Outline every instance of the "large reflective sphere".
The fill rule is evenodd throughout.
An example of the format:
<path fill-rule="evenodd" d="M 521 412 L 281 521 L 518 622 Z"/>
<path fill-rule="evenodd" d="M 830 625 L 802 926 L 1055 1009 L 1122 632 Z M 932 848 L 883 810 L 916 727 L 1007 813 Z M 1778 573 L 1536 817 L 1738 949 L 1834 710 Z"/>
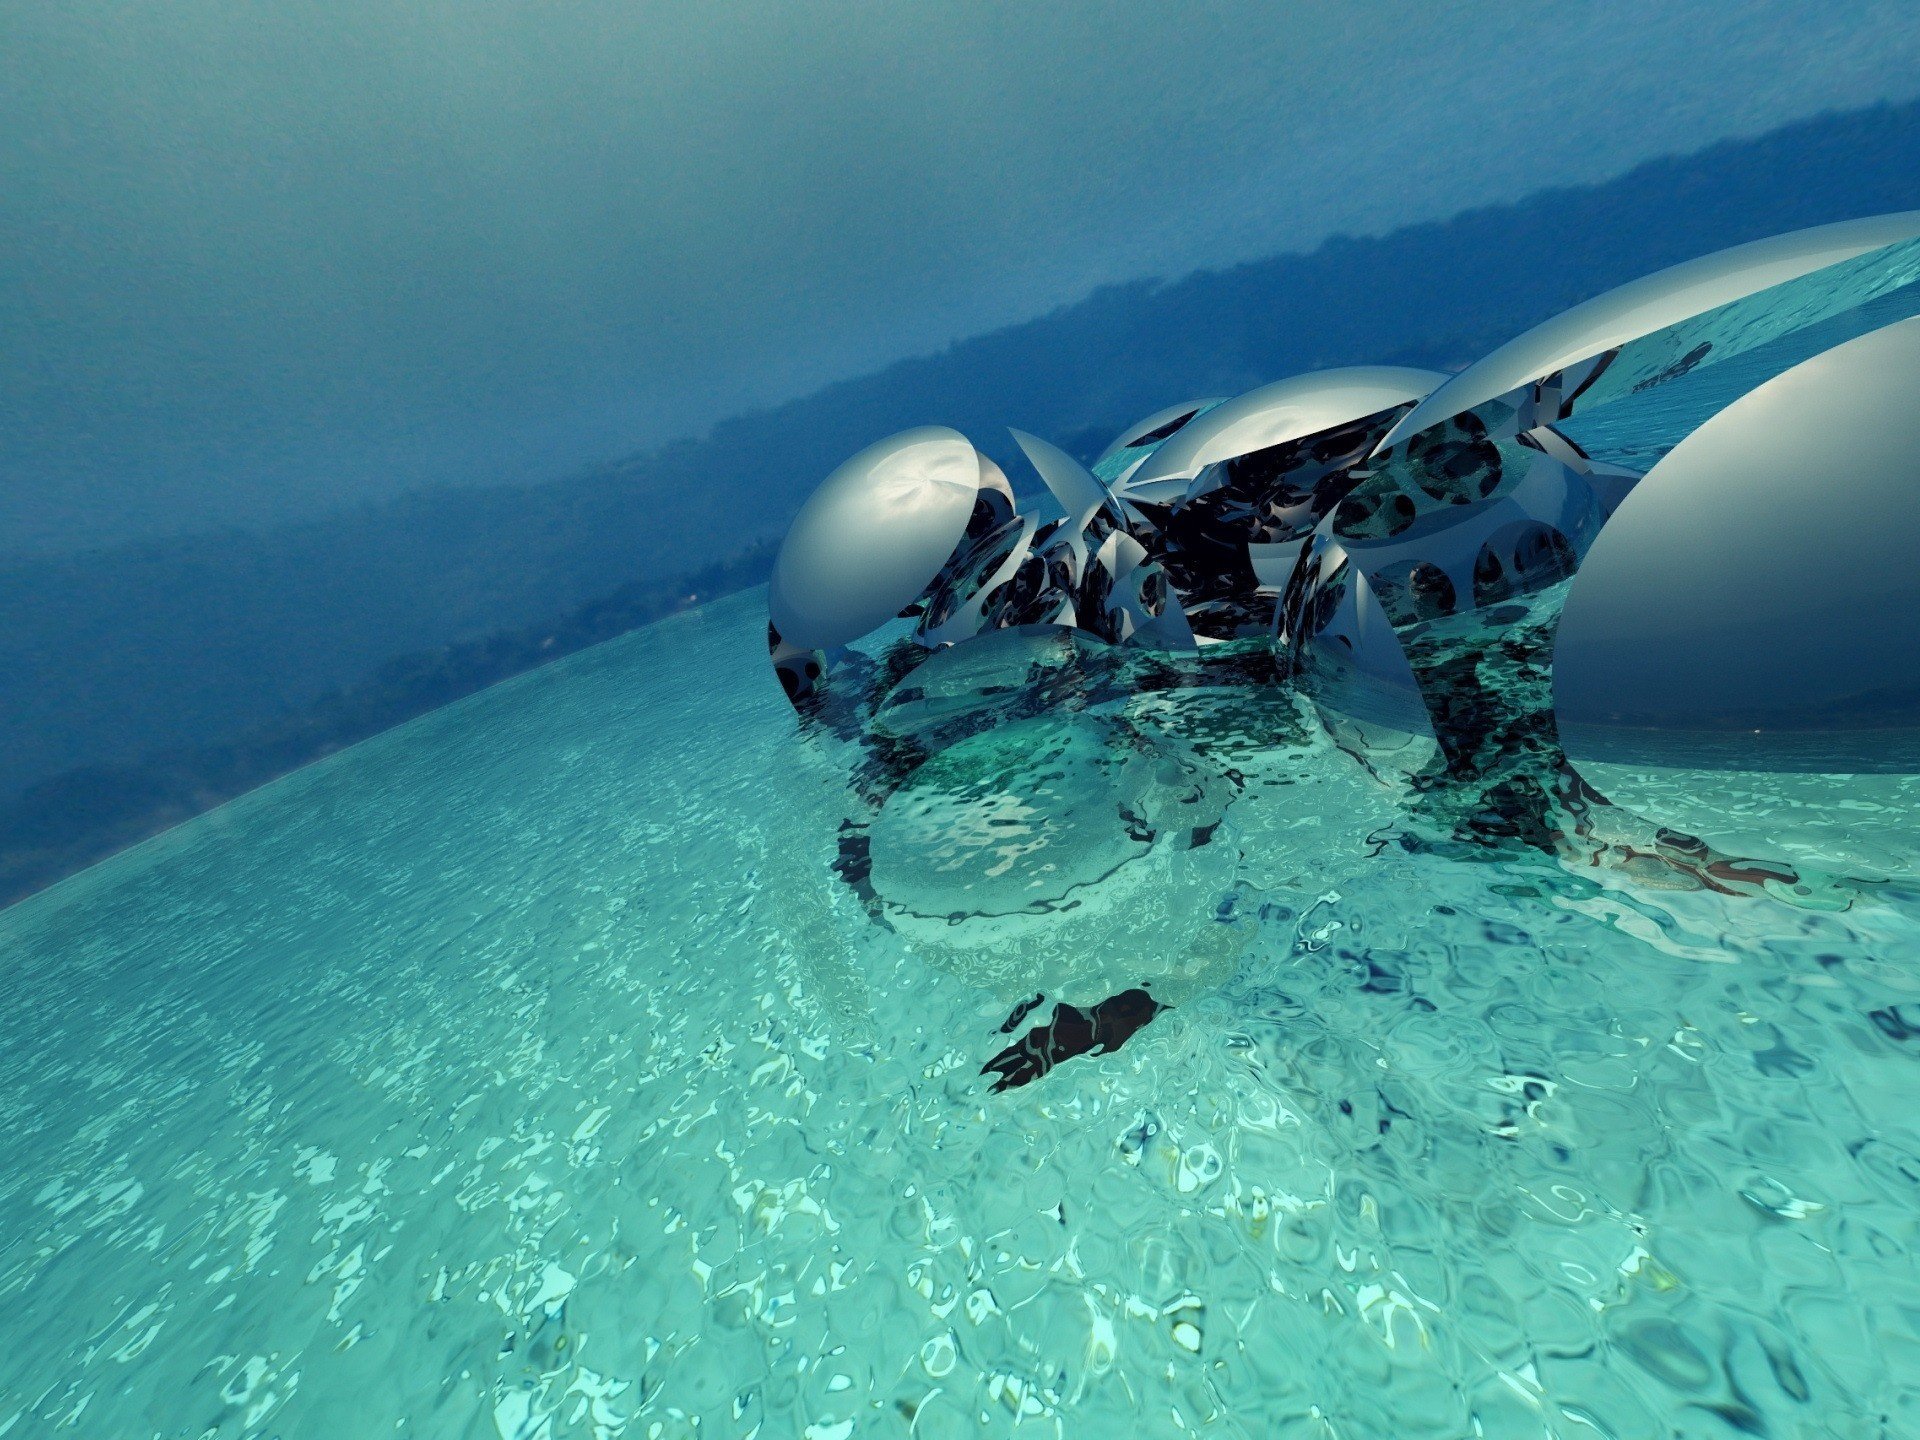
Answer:
<path fill-rule="evenodd" d="M 981 461 L 967 438 L 946 427 L 923 427 L 896 434 L 863 450 L 836 469 L 806 502 L 781 545 L 769 589 L 769 618 L 785 644 L 816 649 L 844 645 L 893 618 L 917 599 L 963 539 L 983 477 Z"/>
<path fill-rule="evenodd" d="M 1860 337 L 1792 368 L 1720 412 L 1653 467 L 1601 533 L 1569 591 L 1555 653 L 1555 711 L 1569 755 L 1610 797 L 1645 808 L 1639 789 L 1675 790 L 1648 768 L 1796 772 L 1800 779 L 1769 802 L 1767 827 L 1799 857 L 1843 863 L 1845 825 L 1795 852 L 1795 837 L 1848 787 L 1814 783 L 1814 773 L 1920 771 L 1920 511 L 1920 319 L 1910 319 Z M 1661 797 L 1669 820 L 1724 843 L 1755 838 L 1721 785 L 1699 814 L 1673 815 L 1671 794 Z"/>
<path fill-rule="evenodd" d="M 1379 442 L 1382 453 L 1427 429 L 1511 392 L 1730 304 L 1920 236 L 1920 210 L 1816 227 L 1719 251 L 1638 279 L 1569 309 L 1500 347 L 1436 390 L 1410 412 Z M 1744 350 L 1913 280 L 1920 258 L 1902 255 L 1902 263 L 1832 276 L 1833 284 L 1785 303 L 1770 302 L 1752 314 L 1728 314 L 1710 335 L 1674 334 L 1668 344 L 1579 378 L 1578 387 L 1588 403 Z"/>

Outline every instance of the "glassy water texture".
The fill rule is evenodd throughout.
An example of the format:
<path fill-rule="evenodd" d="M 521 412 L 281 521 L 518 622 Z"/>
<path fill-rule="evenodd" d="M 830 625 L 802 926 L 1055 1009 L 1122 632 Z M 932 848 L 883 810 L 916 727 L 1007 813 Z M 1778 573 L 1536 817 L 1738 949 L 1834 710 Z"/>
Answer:
<path fill-rule="evenodd" d="M 952 784 L 875 828 L 905 893 L 917 853 L 981 878 L 980 928 L 900 904 L 889 932 L 831 872 L 847 781 L 832 755 L 802 746 L 762 658 L 762 599 L 729 600 L 488 692 L 271 787 L 0 916 L 11 1003 L 0 1022 L 0 1435 L 561 1437 L 1027 1435 L 1902 1437 L 1920 1433 L 1920 894 L 1892 883 L 1856 887 L 1843 910 L 1676 888 L 1518 854 L 1463 858 L 1388 843 L 1399 804 L 1278 699 L 1193 690 L 1132 701 L 1134 728 L 1184 737 L 1186 760 L 1148 775 L 1175 802 L 1218 810 L 1211 841 L 1129 838 L 1102 798 L 1096 715 L 946 763 Z M 1146 983 L 1165 1009 L 1113 1054 L 1081 1056 L 998 1094 L 981 1073 L 1022 1001 L 1084 1005 Z M 969 794 L 993 812 L 971 827 L 914 824 Z M 1052 909 L 1043 923 L 1019 923 L 1021 866 Z"/>

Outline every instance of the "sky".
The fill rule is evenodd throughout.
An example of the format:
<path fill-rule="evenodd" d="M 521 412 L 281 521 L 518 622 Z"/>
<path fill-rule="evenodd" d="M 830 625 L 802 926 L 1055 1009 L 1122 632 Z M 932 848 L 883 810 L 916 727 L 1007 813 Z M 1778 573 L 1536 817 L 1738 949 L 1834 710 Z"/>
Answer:
<path fill-rule="evenodd" d="M 900 3 L 625 0 L 20 0 L 0 8 L 0 552 L 85 548 L 133 537 L 274 522 L 433 485 L 531 482 L 575 472 L 755 407 L 1066 304 L 1107 282 L 1223 265 L 1617 174 L 1644 159 L 1767 130 L 1810 113 L 1920 96 L 1920 9 L 1907 0 L 1569 0 L 1556 6 L 1424 3 Z"/>

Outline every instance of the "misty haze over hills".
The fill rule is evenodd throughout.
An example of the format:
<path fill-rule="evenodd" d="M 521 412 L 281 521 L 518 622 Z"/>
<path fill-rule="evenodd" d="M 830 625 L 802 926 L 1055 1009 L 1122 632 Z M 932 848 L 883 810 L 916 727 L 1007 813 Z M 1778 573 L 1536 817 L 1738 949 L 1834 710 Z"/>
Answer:
<path fill-rule="evenodd" d="M 1171 6 L 1092 0 L 1060 5 L 676 4 L 179 0 L 165 5 L 12 4 L 0 13 L 0 553 L 50 555 L 231 526 L 262 529 L 438 486 L 531 485 L 608 462 L 1078 299 L 1105 283 L 1192 273 L 1523 198 L 1544 187 L 1603 183 L 1644 159 L 1759 135 L 1812 115 L 1920 98 L 1920 11 L 1909 0 L 1573 1 L 1544 9 L 1402 0 L 1340 6 L 1233 0 Z"/>
<path fill-rule="evenodd" d="M 1523 202 L 1173 281 L 1112 286 L 1047 316 L 857 379 L 592 474 L 530 488 L 441 491 L 267 532 L 214 534 L 83 554 L 0 562 L 0 612 L 21 618 L 0 636 L 0 660 L 14 693 L 0 732 L 0 796 L 40 787 L 0 813 L 0 850 L 27 857 L 0 875 L 0 898 L 72 867 L 91 825 L 120 844 L 144 826 L 115 796 L 144 796 L 140 775 L 158 765 L 175 778 L 145 829 L 528 663 L 657 615 L 681 599 L 695 571 L 708 590 L 753 582 L 794 509 L 830 468 L 878 436 L 915 424 L 946 423 L 967 432 L 1021 484 L 1026 473 L 1004 427 L 1030 429 L 1088 457 L 1134 417 L 1189 395 L 1230 394 L 1293 372 L 1371 361 L 1457 368 L 1538 320 L 1614 284 L 1725 245 L 1827 221 L 1920 206 L 1920 103 L 1827 116 L 1691 156 L 1648 163 L 1604 185 L 1542 192 Z M 179 792 L 193 755 L 277 723 L 275 758 Z M 364 704 L 329 737 L 326 724 L 287 719 L 344 686 L 366 697 L 405 671 L 404 696 Z M 60 836 L 43 833 L 55 810 L 66 816 Z"/>

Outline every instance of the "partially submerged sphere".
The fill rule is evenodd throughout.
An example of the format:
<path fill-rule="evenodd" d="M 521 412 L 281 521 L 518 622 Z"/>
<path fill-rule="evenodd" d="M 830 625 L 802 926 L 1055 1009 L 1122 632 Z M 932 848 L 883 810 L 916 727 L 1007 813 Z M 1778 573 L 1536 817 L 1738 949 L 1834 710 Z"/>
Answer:
<path fill-rule="evenodd" d="M 1441 567 L 1453 571 L 1441 552 L 1478 551 L 1479 545 L 1446 532 L 1485 530 L 1489 509 L 1529 490 L 1527 522 L 1551 531 L 1571 570 L 1638 476 L 1597 462 L 1554 427 L 1617 400 L 1793 336 L 1898 290 L 1920 303 L 1920 210 L 1822 226 L 1722 250 L 1631 282 L 1573 307 L 1510 341 L 1433 391 L 1388 429 L 1367 462 L 1367 474 L 1330 516 L 1331 530 L 1379 587 L 1381 567 L 1399 562 L 1409 544 L 1424 547 Z M 1788 346 L 1760 352 L 1752 384 L 1794 361 Z M 1467 608 L 1459 574 L 1452 574 L 1456 594 Z"/>
<path fill-rule="evenodd" d="M 1067 513 L 1049 522 L 1020 512 L 1005 474 L 958 433 L 941 426 L 903 432 L 869 447 L 835 470 L 803 506 L 782 544 L 769 587 L 769 652 L 789 700 L 810 706 L 839 652 L 896 619 L 915 618 L 911 642 L 927 655 L 1005 629 L 1052 625 L 1080 629 L 1107 643 L 1178 649 L 1194 645 L 1179 600 L 1157 563 L 1121 526 L 1123 516 L 1102 482 L 1055 446 L 1015 431 L 1016 439 Z M 909 653 L 892 649 L 881 682 L 892 685 L 913 668 Z"/>
<path fill-rule="evenodd" d="M 1488 655 L 1516 623 L 1539 624 L 1530 602 L 1572 575 L 1641 477 L 1597 460 L 1557 427 L 1574 417 L 1740 354 L 1755 356 L 1753 384 L 1794 361 L 1784 341 L 1896 291 L 1920 303 L 1920 211 L 1818 227 L 1725 250 L 1642 278 L 1574 307 L 1512 340 L 1406 409 L 1352 473 L 1357 477 L 1322 522 L 1317 544 L 1337 543 L 1404 641 L 1450 765 L 1468 768 L 1477 752 L 1512 748 L 1497 732 L 1528 724 L 1520 709 L 1480 687 L 1474 654 Z M 1309 674 L 1323 638 L 1285 626 L 1278 637 L 1296 674 Z M 1322 708 L 1341 709 L 1341 685 L 1320 685 Z M 1438 623 L 1452 626 L 1444 644 L 1415 643 Z M 1327 601 L 1292 605 L 1295 615 L 1326 613 Z M 1154 455 L 1152 464 L 1171 466 L 1170 445 Z M 1315 577 L 1301 574 L 1296 588 L 1313 589 Z"/>
<path fill-rule="evenodd" d="M 1669 822 L 1731 849 L 1775 839 L 1792 857 L 1816 864 L 1858 864 L 1858 817 L 1846 803 L 1859 784 L 1833 776 L 1866 772 L 1920 774 L 1920 533 L 1920 319 L 1909 319 L 1859 337 L 1795 366 L 1722 410 L 1651 469 L 1597 540 L 1567 595 L 1554 660 L 1555 711 L 1568 756 L 1610 798 L 1649 809 L 1653 792 Z M 1764 808 L 1757 834 L 1726 790 L 1730 772 L 1793 772 Z M 1720 773 L 1713 783 L 1669 784 L 1673 770 Z M 1689 794 L 1708 801 L 1677 814 Z"/>

